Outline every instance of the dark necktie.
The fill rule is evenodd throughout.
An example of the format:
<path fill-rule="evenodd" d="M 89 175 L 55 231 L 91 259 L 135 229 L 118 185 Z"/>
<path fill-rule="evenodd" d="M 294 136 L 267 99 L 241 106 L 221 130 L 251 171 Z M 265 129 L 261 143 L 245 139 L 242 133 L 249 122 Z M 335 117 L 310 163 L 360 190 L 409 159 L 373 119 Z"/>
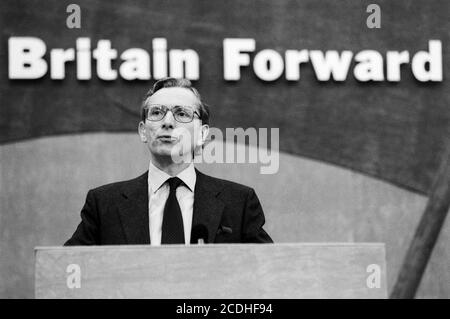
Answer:
<path fill-rule="evenodd" d="M 176 189 L 183 182 L 178 177 L 174 177 L 167 180 L 170 187 L 170 192 L 164 208 L 162 227 L 162 233 L 161 244 L 185 244 L 184 233 L 183 220 L 181 210 L 178 201 L 176 197 Z"/>

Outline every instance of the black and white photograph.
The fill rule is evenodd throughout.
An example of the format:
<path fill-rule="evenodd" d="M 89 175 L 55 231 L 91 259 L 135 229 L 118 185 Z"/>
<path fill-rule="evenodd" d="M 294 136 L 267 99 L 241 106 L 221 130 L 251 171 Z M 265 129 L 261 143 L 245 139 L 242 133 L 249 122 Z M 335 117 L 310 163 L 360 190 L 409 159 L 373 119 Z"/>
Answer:
<path fill-rule="evenodd" d="M 163 312 L 169 317 L 256 317 L 276 315 L 282 308 L 275 300 L 332 299 L 450 299 L 450 105 L 450 2 L 443 0 L 275 0 L 3 0 L 0 9 L 0 299 L 125 299 L 174 300 Z"/>

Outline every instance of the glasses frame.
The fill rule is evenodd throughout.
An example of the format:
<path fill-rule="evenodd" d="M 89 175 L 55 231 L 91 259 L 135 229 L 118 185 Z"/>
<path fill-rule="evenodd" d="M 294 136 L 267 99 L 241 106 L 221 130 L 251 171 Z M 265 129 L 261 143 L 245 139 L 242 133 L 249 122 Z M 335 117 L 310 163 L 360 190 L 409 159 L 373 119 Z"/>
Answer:
<path fill-rule="evenodd" d="M 175 120 L 176 121 L 180 123 L 191 123 L 194 119 L 196 114 L 200 120 L 201 119 L 201 115 L 196 111 L 198 110 L 192 110 L 193 112 L 191 120 L 186 122 L 180 121 L 177 118 L 173 111 L 174 108 L 179 107 L 191 109 L 193 108 L 191 106 L 181 105 L 175 105 L 171 107 L 161 104 L 151 104 L 149 105 L 144 107 L 145 113 L 145 119 L 152 122 L 158 122 L 163 120 L 169 111 L 173 113 L 172 114 Z M 149 119 L 148 113 L 149 111 L 152 107 L 161 107 L 161 108 L 164 112 L 164 113 L 161 119 L 157 120 L 155 120 Z"/>

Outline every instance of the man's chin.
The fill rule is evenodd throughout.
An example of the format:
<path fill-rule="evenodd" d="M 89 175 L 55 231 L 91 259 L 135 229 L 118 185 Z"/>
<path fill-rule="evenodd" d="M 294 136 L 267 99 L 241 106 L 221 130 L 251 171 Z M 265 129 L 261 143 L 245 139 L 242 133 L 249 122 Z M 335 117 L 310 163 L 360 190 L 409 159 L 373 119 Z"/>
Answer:
<path fill-rule="evenodd" d="M 169 147 L 163 147 L 156 149 L 158 150 L 153 150 L 151 153 L 156 156 L 161 157 L 168 157 L 172 156 L 172 152 L 175 152 L 175 150 L 173 146 Z"/>
<path fill-rule="evenodd" d="M 157 147 L 159 148 L 150 152 L 155 156 L 155 157 L 169 159 L 173 162 L 178 163 L 186 160 L 182 160 L 191 157 L 188 155 L 192 153 L 188 152 L 182 152 L 181 148 L 176 145 L 172 145 L 174 146 L 169 146 Z"/>

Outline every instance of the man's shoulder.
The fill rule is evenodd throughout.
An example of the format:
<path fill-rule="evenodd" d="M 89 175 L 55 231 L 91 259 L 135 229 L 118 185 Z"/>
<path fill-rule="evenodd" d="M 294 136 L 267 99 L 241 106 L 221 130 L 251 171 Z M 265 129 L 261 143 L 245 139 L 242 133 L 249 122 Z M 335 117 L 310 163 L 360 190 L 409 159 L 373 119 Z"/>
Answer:
<path fill-rule="evenodd" d="M 253 188 L 239 183 L 205 174 L 196 169 L 197 177 L 197 182 L 205 189 L 219 193 L 225 193 L 231 195 L 235 195 L 246 196 L 253 191 Z M 148 187 L 148 171 L 141 175 L 132 179 L 110 183 L 91 189 L 90 192 L 99 195 L 107 194 L 109 195 L 126 192 L 138 188 L 143 188 Z"/>
<path fill-rule="evenodd" d="M 251 187 L 232 181 L 211 176 L 203 173 L 197 170 L 197 181 L 201 183 L 206 187 L 211 190 L 223 193 L 239 194 L 245 196 L 254 190 Z"/>
<path fill-rule="evenodd" d="M 112 194 L 125 191 L 137 187 L 141 186 L 145 186 L 147 182 L 148 172 L 145 173 L 137 177 L 127 180 L 119 181 L 106 184 L 94 188 L 90 190 L 90 192 L 101 195 L 104 194 Z"/>

